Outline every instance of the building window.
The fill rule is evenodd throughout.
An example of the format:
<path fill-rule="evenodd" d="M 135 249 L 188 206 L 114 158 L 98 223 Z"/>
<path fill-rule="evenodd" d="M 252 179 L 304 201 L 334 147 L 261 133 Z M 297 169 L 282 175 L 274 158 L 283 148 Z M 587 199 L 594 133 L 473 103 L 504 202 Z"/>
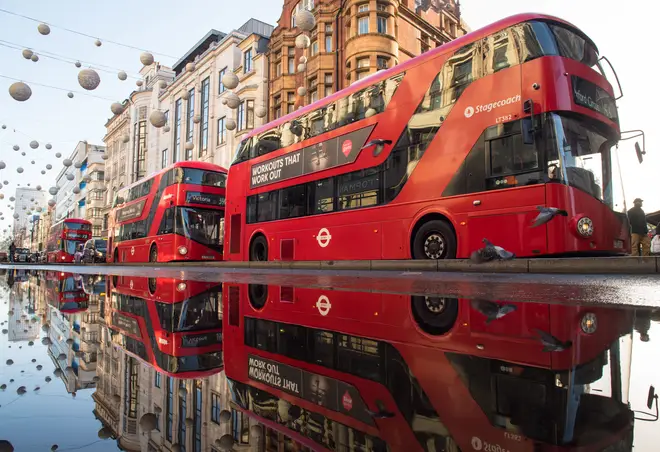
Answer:
<path fill-rule="evenodd" d="M 287 113 L 291 113 L 294 111 L 295 107 L 295 93 L 291 92 L 287 92 Z"/>
<path fill-rule="evenodd" d="M 369 5 L 365 3 L 358 6 L 358 13 L 364 13 L 369 11 Z"/>
<path fill-rule="evenodd" d="M 167 157 L 167 149 L 163 149 L 161 153 L 161 168 L 165 168 L 166 167 L 168 162 Z"/>
<path fill-rule="evenodd" d="M 211 420 L 216 424 L 220 425 L 220 418 L 219 420 L 221 409 L 221 400 L 218 394 L 211 392 Z"/>
<path fill-rule="evenodd" d="M 201 380 L 195 380 L 194 386 L 193 407 L 194 411 L 193 416 L 193 432 L 194 446 L 193 448 L 194 452 L 202 452 L 201 444 L 202 444 L 201 432 L 202 428 L 202 385 Z"/>
<path fill-rule="evenodd" d="M 244 54 L 243 63 L 244 73 L 246 74 L 252 71 L 252 49 L 248 49 Z"/>
<path fill-rule="evenodd" d="M 362 17 L 358 19 L 358 34 L 364 34 L 369 33 L 369 17 Z"/>
<path fill-rule="evenodd" d="M 178 441 L 180 448 L 181 452 L 186 452 L 186 430 L 187 430 L 185 421 L 187 417 L 187 409 L 186 396 L 180 393 L 179 394 L 179 410 Z M 181 382 L 180 387 L 185 387 L 185 380 L 180 380 Z"/>
<path fill-rule="evenodd" d="M 217 144 L 220 145 L 225 143 L 226 137 L 226 127 L 225 125 L 226 121 L 226 117 L 223 117 L 218 119 L 217 126 Z"/>
<path fill-rule="evenodd" d="M 326 73 L 324 77 L 324 84 L 328 85 L 332 85 L 333 81 L 333 75 L 330 73 Z"/>
<path fill-rule="evenodd" d="M 287 70 L 289 74 L 295 74 L 296 67 L 295 66 L 295 57 L 290 57 L 292 56 L 288 57 L 288 66 Z"/>
<path fill-rule="evenodd" d="M 161 376 L 160 372 L 155 372 L 155 382 L 154 380 L 155 387 L 160 388 L 161 388 Z"/>
<path fill-rule="evenodd" d="M 377 18 L 377 29 L 378 33 L 385 34 L 387 34 L 387 18 L 379 15 Z"/>
<path fill-rule="evenodd" d="M 325 51 L 328 52 L 332 52 L 332 35 L 330 34 L 326 34 L 325 39 Z"/>
<path fill-rule="evenodd" d="M 254 128 L 254 100 L 246 100 L 240 104 L 237 110 L 237 129 L 240 131 L 245 129 L 249 129 Z"/>
<path fill-rule="evenodd" d="M 389 58 L 380 56 L 378 56 L 377 59 L 377 69 L 379 70 L 383 69 L 387 69 L 389 65 Z"/>
<path fill-rule="evenodd" d="M 94 225 L 93 228 L 93 236 L 96 237 L 101 237 L 102 235 L 102 226 L 98 225 Z"/>
<path fill-rule="evenodd" d="M 387 12 L 387 5 L 382 3 L 378 3 L 377 6 L 377 11 L 382 12 Z"/>
<path fill-rule="evenodd" d="M 209 117 L 209 105 L 210 83 L 210 78 L 207 77 L 206 79 L 202 81 L 201 88 L 201 116 L 200 139 L 199 155 L 201 156 L 206 155 L 208 148 L 208 139 Z"/>
<path fill-rule="evenodd" d="M 166 406 L 166 437 L 169 442 L 173 442 L 173 422 L 174 400 L 174 379 L 170 377 L 167 377 L 167 383 Z"/>
<path fill-rule="evenodd" d="M 244 119 L 245 115 L 245 102 L 241 102 L 238 107 L 237 110 L 236 123 L 237 121 L 237 130 L 239 131 L 243 130 Z"/>
<path fill-rule="evenodd" d="M 357 61 L 357 68 L 369 68 L 370 66 L 370 64 L 369 57 L 364 57 L 362 58 L 358 58 Z"/>
<path fill-rule="evenodd" d="M 328 86 L 326 85 L 324 89 L 324 96 L 326 97 L 333 93 L 333 89 L 332 86 Z"/>
<path fill-rule="evenodd" d="M 332 24 L 325 24 L 325 33 L 327 34 L 332 33 L 333 29 L 332 28 Z"/>
<path fill-rule="evenodd" d="M 366 71 L 360 71 L 362 72 L 357 72 L 356 80 L 360 80 L 364 78 L 368 75 L 368 72 Z"/>
<path fill-rule="evenodd" d="M 241 412 L 234 409 L 232 409 L 232 435 L 236 443 L 241 444 L 249 444 L 249 417 Z"/>
<path fill-rule="evenodd" d="M 175 113 L 174 136 L 174 144 L 173 157 L 172 162 L 176 164 L 178 154 L 180 153 L 181 145 L 181 129 L 182 123 L 181 119 L 182 111 L 182 99 L 177 99 L 175 103 Z"/>
<path fill-rule="evenodd" d="M 223 76 L 226 74 L 227 70 L 227 68 L 223 68 L 223 69 L 219 71 L 219 83 L 218 94 L 223 93 L 226 89 L 222 81 Z"/>
<path fill-rule="evenodd" d="M 319 50 L 318 41 L 316 40 L 311 43 L 311 56 L 314 56 L 318 54 Z"/>
<path fill-rule="evenodd" d="M 275 66 L 275 71 L 276 77 L 280 77 L 282 74 L 282 65 L 281 61 L 278 61 Z"/>
<path fill-rule="evenodd" d="M 189 90 L 189 100 L 187 101 L 186 124 L 186 143 L 193 142 L 194 124 L 193 120 L 194 116 L 195 94 L 194 88 Z M 192 150 L 185 149 L 185 160 L 192 160 L 193 154 Z"/>
<path fill-rule="evenodd" d="M 311 12 L 314 8 L 314 0 L 302 0 L 293 8 L 291 16 L 291 28 L 295 28 L 296 26 L 295 17 L 298 12 L 303 8 Z"/>
<path fill-rule="evenodd" d="M 310 102 L 316 102 L 318 99 L 318 90 L 314 89 L 313 91 L 310 91 Z"/>
<path fill-rule="evenodd" d="M 135 147 L 135 165 L 133 175 L 133 181 L 137 181 L 146 175 L 146 155 L 147 151 L 146 144 L 146 133 L 147 129 L 146 125 L 146 121 L 142 120 L 134 125 Z"/>

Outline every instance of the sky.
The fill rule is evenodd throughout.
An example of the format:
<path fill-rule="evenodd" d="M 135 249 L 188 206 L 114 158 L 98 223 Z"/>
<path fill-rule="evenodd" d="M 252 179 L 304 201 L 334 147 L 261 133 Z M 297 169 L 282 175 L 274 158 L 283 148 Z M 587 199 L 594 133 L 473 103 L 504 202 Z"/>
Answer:
<path fill-rule="evenodd" d="M 0 9 L 36 18 L 52 25 L 50 36 L 39 35 L 36 22 L 0 12 L 0 123 L 8 127 L 0 131 L 0 158 L 8 167 L 0 171 L 0 181 L 10 181 L 1 191 L 5 196 L 0 205 L 5 221 L 0 223 L 0 231 L 10 224 L 13 213 L 7 206 L 17 184 L 50 187 L 62 167 L 62 159 L 69 155 L 78 141 L 86 140 L 94 144 L 102 144 L 107 119 L 111 116 L 110 103 L 126 98 L 134 88 L 137 75 L 142 66 L 139 60 L 140 51 L 102 41 L 106 39 L 153 51 L 157 61 L 170 66 L 212 28 L 226 32 L 239 27 L 252 17 L 274 25 L 281 14 L 282 0 L 245 0 L 249 7 L 240 8 L 230 1 L 187 0 L 186 2 L 163 0 L 148 8 L 137 7 L 134 1 L 93 2 L 76 0 L 0 0 Z M 628 209 L 636 197 L 644 197 L 646 213 L 660 209 L 659 185 L 660 159 L 654 150 L 659 140 L 653 106 L 658 104 L 658 89 L 647 89 L 658 66 L 657 59 L 648 58 L 646 49 L 653 48 L 656 20 L 638 3 L 607 0 L 501 0 L 461 0 L 462 16 L 473 30 L 510 15 L 523 12 L 539 12 L 552 14 L 572 22 L 593 39 L 602 54 L 609 58 L 618 74 L 625 95 L 618 102 L 622 130 L 641 129 L 646 132 L 646 156 L 642 166 L 637 162 L 633 141 L 620 142 L 619 157 Z M 11 44 L 59 55 L 71 60 L 79 59 L 97 66 L 109 67 L 108 72 L 99 71 L 101 83 L 97 89 L 88 93 L 98 97 L 85 96 L 77 81 L 78 70 L 73 64 L 44 57 L 35 63 L 22 57 L 20 51 L 5 46 Z M 8 88 L 14 81 L 3 77 L 10 77 L 32 83 L 32 97 L 26 102 L 16 102 L 8 96 Z M 128 80 L 121 82 L 116 75 L 120 68 L 129 74 Z M 90 38 L 74 34 L 57 27 L 69 28 L 95 37 Z M 30 140 L 38 140 L 41 144 L 37 150 L 29 149 Z M 39 174 L 47 163 L 54 167 L 44 175 Z M 63 88 L 63 91 L 37 86 L 37 83 Z M 98 48 L 94 43 L 96 36 L 104 43 Z M 15 143 L 22 148 L 17 153 L 11 149 Z M 74 99 L 67 98 L 67 91 L 74 91 Z M 44 143 L 52 143 L 53 149 L 45 150 Z M 16 170 L 19 166 L 25 169 L 21 175 Z M 61 152 L 62 158 L 55 158 L 55 152 Z"/>

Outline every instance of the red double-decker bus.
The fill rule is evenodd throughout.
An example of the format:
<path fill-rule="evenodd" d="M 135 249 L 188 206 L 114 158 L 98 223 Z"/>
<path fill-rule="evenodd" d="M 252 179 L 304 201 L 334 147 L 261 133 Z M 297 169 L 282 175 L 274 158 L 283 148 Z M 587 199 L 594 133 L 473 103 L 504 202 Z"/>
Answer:
<path fill-rule="evenodd" d="M 170 278 L 123 277 L 110 277 L 106 282 L 106 287 L 110 286 L 109 297 L 104 313 L 104 317 L 116 343 L 165 374 L 179 378 L 193 378 L 215 374 L 222 370 L 222 324 L 220 311 L 221 295 L 221 285 L 211 283 L 188 281 Z"/>
<path fill-rule="evenodd" d="M 227 232 L 225 240 L 225 260 L 437 259 L 467 257 L 482 246 L 484 238 L 521 256 L 588 254 L 623 255 L 629 251 L 629 231 L 623 207 L 614 209 L 616 199 L 623 206 L 613 169 L 616 162 L 614 146 L 621 137 L 613 89 L 603 74 L 596 45 L 576 27 L 560 19 L 540 14 L 522 14 L 505 19 L 351 85 L 347 88 L 255 130 L 240 142 L 228 174 L 231 185 L 227 200 Z M 538 227 L 531 227 L 540 206 L 559 208 L 568 213 Z"/>
<path fill-rule="evenodd" d="M 47 298 L 49 304 L 61 312 L 67 314 L 72 314 L 84 311 L 89 308 L 89 296 L 84 290 L 81 276 L 66 272 L 46 271 L 44 276 Z"/>
<path fill-rule="evenodd" d="M 108 262 L 164 262 L 180 260 L 196 261 L 221 260 L 224 229 L 224 217 L 226 172 L 224 168 L 209 163 L 185 161 L 177 163 L 149 177 L 120 190 L 115 197 L 112 210 L 109 216 Z"/>
<path fill-rule="evenodd" d="M 449 451 L 464 450 L 549 451 L 588 451 L 631 450 L 634 416 L 627 404 L 629 367 L 622 364 L 632 340 L 633 312 L 622 309 L 531 303 L 488 302 L 483 300 L 442 300 L 434 325 L 420 320 L 413 304 L 423 302 L 432 304 L 438 301 L 424 297 L 270 286 L 258 287 L 245 284 L 226 284 L 223 292 L 225 372 L 236 388 L 235 402 L 273 427 L 282 426 L 301 432 L 295 439 L 314 449 L 342 450 L 349 438 L 365 438 L 360 450 L 387 450 L 375 439 L 381 438 L 391 450 Z M 361 433 L 339 436 L 338 431 L 347 428 Z"/>
<path fill-rule="evenodd" d="M 51 227 L 49 237 L 47 243 L 47 262 L 54 263 L 70 263 L 74 262 L 74 255 L 79 245 L 85 243 L 92 235 L 92 229 L 91 222 L 83 219 L 71 218 L 67 218 L 57 223 Z"/>

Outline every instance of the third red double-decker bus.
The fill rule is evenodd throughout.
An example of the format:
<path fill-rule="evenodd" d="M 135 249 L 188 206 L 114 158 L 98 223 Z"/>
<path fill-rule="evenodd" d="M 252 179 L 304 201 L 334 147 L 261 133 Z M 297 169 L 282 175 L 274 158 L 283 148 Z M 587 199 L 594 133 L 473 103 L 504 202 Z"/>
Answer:
<path fill-rule="evenodd" d="M 220 313 L 221 285 L 212 283 L 188 281 L 171 278 L 113 277 L 106 280 L 106 286 L 110 286 L 109 298 L 105 306 L 104 317 L 115 342 L 167 375 L 179 378 L 195 378 L 216 373 L 222 370 L 222 322 Z"/>
<path fill-rule="evenodd" d="M 50 271 L 46 271 L 44 277 L 48 302 L 59 311 L 66 314 L 71 314 L 84 311 L 89 308 L 89 296 L 84 290 L 82 280 L 82 276 L 66 272 Z"/>
<path fill-rule="evenodd" d="M 177 163 L 149 177 L 120 190 L 115 197 L 109 217 L 108 262 L 164 262 L 180 260 L 196 261 L 221 260 L 224 229 L 224 217 L 226 169 L 209 163 L 186 161 Z"/>
<path fill-rule="evenodd" d="M 423 297 L 270 286 L 258 290 L 245 284 L 225 284 L 223 293 L 225 373 L 234 385 L 235 403 L 273 428 L 287 427 L 300 434 L 291 436 L 314 450 L 351 450 L 350 441 L 361 450 L 458 451 L 478 450 L 519 452 L 632 450 L 633 414 L 627 403 L 629 367 L 625 364 L 630 352 L 633 310 L 551 304 L 494 302 L 483 300 L 445 300 L 438 305 L 436 322 L 422 320 L 412 304 L 439 301 Z"/>
<path fill-rule="evenodd" d="M 361 81 L 251 132 L 239 145 L 230 170 L 224 260 L 442 259 L 467 257 L 482 246 L 484 238 L 521 256 L 588 254 L 626 254 L 630 248 L 626 214 L 614 210 L 615 200 L 623 205 L 616 182 L 614 145 L 621 139 L 613 88 L 604 75 L 596 46 L 581 30 L 561 19 L 540 14 L 523 14 L 504 19 Z M 546 224 L 531 227 L 541 205 L 567 211 Z"/>
<path fill-rule="evenodd" d="M 47 243 L 47 262 L 54 263 L 70 263 L 74 262 L 74 255 L 79 245 L 85 243 L 92 235 L 92 229 L 91 222 L 83 219 L 67 218 L 55 224 L 51 227 Z"/>

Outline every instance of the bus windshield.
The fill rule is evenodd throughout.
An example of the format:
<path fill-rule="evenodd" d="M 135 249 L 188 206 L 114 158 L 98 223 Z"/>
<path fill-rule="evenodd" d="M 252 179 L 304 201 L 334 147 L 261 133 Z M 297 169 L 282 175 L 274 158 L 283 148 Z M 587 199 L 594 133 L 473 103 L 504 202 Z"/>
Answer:
<path fill-rule="evenodd" d="M 158 351 L 155 355 L 158 366 L 173 373 L 184 372 L 196 372 L 216 369 L 220 369 L 223 365 L 223 359 L 222 352 L 215 352 L 178 357 L 168 355 Z"/>
<path fill-rule="evenodd" d="M 219 311 L 220 296 L 219 292 L 206 292 L 179 303 L 169 303 L 157 302 L 156 305 L 158 312 L 161 327 L 168 332 L 183 332 L 200 331 L 221 328 L 222 323 Z"/>
<path fill-rule="evenodd" d="M 74 230 L 91 231 L 91 226 L 90 224 L 80 223 L 65 223 L 65 228 L 67 229 Z"/>
<path fill-rule="evenodd" d="M 62 250 L 71 255 L 75 254 L 77 247 L 81 242 L 80 241 L 68 240 L 63 240 L 62 243 Z"/>
<path fill-rule="evenodd" d="M 548 145 L 549 154 L 548 169 L 548 176 L 551 181 L 558 180 L 585 192 L 613 208 L 611 159 L 610 152 L 614 142 L 584 121 L 557 114 L 550 114 L 551 129 L 547 132 L 555 137 Z"/>
<path fill-rule="evenodd" d="M 226 187 L 226 174 L 218 172 L 191 168 L 177 168 L 175 171 L 175 179 L 176 183 L 200 185 L 205 186 L 222 187 Z"/>
<path fill-rule="evenodd" d="M 213 248 L 222 247 L 224 227 L 223 229 L 224 217 L 223 211 L 185 207 L 177 208 L 178 216 L 176 223 L 177 233 L 195 241 Z"/>

